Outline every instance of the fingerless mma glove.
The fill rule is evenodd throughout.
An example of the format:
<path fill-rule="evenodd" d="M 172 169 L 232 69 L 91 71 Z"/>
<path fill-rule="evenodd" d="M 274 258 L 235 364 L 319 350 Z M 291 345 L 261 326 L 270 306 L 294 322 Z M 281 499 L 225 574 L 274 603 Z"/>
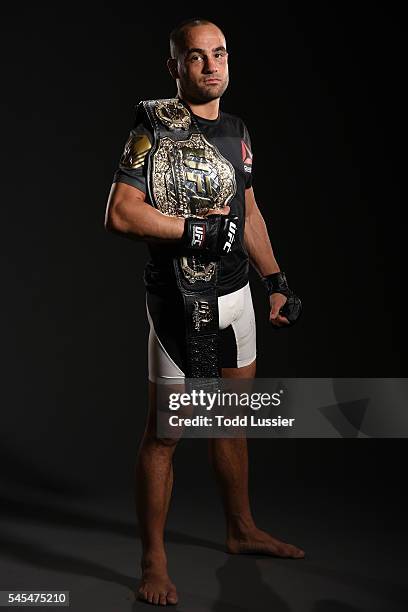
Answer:
<path fill-rule="evenodd" d="M 285 274 L 284 272 L 279 272 L 265 276 L 262 278 L 269 296 L 275 293 L 280 293 L 286 296 L 287 300 L 278 313 L 280 314 L 288 319 L 290 325 L 293 325 L 300 315 L 302 308 L 301 300 L 298 298 L 288 286 Z"/>
<path fill-rule="evenodd" d="M 204 218 L 189 217 L 185 219 L 184 232 L 182 238 L 183 246 L 189 250 L 204 252 L 213 257 L 218 258 L 229 253 L 233 244 L 238 227 L 238 216 L 234 215 L 226 215 L 214 214 Z"/>

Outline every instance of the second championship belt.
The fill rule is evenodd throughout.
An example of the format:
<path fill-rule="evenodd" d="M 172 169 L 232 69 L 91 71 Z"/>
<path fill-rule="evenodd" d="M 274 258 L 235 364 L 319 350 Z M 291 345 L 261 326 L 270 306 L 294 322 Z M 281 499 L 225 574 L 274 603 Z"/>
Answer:
<path fill-rule="evenodd" d="M 171 216 L 202 217 L 211 209 L 225 207 L 235 195 L 236 190 L 235 173 L 232 164 L 222 156 L 218 149 L 205 138 L 187 106 L 179 98 L 143 101 L 143 105 L 154 131 L 155 139 L 148 161 L 148 190 L 151 203 L 164 214 Z M 219 354 L 219 322 L 217 285 L 219 268 L 219 261 L 212 261 L 207 253 L 199 252 L 193 254 L 179 255 L 173 258 L 173 266 L 178 287 L 183 297 L 186 338 L 186 378 L 216 378 L 220 377 Z"/>

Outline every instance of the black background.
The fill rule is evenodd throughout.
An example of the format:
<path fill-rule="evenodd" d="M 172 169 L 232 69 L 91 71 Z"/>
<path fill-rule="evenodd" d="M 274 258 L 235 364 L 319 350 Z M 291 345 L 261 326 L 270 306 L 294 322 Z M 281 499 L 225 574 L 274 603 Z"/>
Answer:
<path fill-rule="evenodd" d="M 133 463 L 144 423 L 147 399 L 147 325 L 142 271 L 147 259 L 146 246 L 105 233 L 102 221 L 114 170 L 133 121 L 134 106 L 140 99 L 171 97 L 176 91 L 165 65 L 169 32 L 179 21 L 195 13 L 125 2 L 3 8 L 1 50 L 3 60 L 2 131 L 2 339 L 3 361 L 1 451 L 3 500 L 26 499 L 38 491 L 47 499 L 108 497 L 129 498 L 133 484 Z M 257 319 L 258 376 L 347 377 L 405 377 L 404 308 L 403 298 L 405 241 L 402 214 L 405 103 L 402 16 L 393 4 L 386 9 L 370 3 L 278 4 L 265 11 L 252 2 L 235 9 L 211 10 L 202 16 L 214 20 L 225 32 L 230 55 L 230 83 L 221 108 L 245 119 L 254 147 L 254 193 L 268 226 L 276 257 L 305 306 L 302 318 L 294 329 L 275 332 L 268 324 L 268 304 L 257 275 L 251 270 L 251 284 Z M 306 486 L 341 492 L 375 508 L 384 499 L 384 508 L 395 514 L 401 504 L 400 470 L 405 454 L 405 440 L 258 440 L 250 441 L 253 504 L 271 486 L 280 491 Z M 204 441 L 183 440 L 175 455 L 179 492 L 188 487 L 200 494 L 209 483 Z"/>

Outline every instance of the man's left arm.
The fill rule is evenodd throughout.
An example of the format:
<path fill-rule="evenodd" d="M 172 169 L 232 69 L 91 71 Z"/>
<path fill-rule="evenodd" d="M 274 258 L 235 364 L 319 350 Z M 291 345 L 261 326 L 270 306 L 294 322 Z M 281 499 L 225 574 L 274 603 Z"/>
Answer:
<path fill-rule="evenodd" d="M 252 187 L 245 190 L 245 219 L 244 242 L 251 263 L 261 277 L 280 272 L 279 266 L 274 255 L 273 250 L 266 225 L 263 217 L 257 205 Z M 278 312 L 286 302 L 288 297 L 280 293 L 276 292 L 271 294 L 269 298 L 271 307 L 269 320 L 275 325 L 279 327 L 289 324 L 289 320 Z"/>

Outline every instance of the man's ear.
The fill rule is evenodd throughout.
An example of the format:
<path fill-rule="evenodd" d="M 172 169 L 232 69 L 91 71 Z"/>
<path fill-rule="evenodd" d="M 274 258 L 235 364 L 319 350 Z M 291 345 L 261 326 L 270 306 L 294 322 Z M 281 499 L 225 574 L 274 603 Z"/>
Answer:
<path fill-rule="evenodd" d="M 178 79 L 179 77 L 177 64 L 177 60 L 174 58 L 169 58 L 167 61 L 167 66 L 170 73 L 173 79 Z"/>

